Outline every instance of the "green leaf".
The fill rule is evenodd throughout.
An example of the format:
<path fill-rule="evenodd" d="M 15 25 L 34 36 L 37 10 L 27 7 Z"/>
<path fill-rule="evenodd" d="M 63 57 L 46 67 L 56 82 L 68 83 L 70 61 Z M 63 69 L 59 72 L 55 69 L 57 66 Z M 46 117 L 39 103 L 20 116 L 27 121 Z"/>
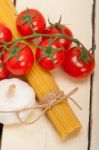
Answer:
<path fill-rule="evenodd" d="M 49 56 L 49 57 L 53 63 L 53 65 L 55 61 L 53 57 L 53 53 L 52 52 Z"/>
<path fill-rule="evenodd" d="M 47 48 L 46 48 L 42 46 L 38 45 L 37 48 L 42 49 L 40 50 L 46 51 Z"/>
<path fill-rule="evenodd" d="M 52 38 L 50 38 L 48 43 L 48 47 L 49 49 L 52 45 L 54 41 L 54 39 Z"/>
<path fill-rule="evenodd" d="M 72 38 L 72 41 L 75 43 L 79 46 L 80 46 L 80 44 L 78 40 L 74 38 Z"/>
<path fill-rule="evenodd" d="M 30 27 L 34 34 L 35 31 L 33 29 L 33 23 L 32 19 L 36 17 L 36 14 L 32 14 L 34 15 L 30 14 L 30 13 L 28 8 L 27 7 L 26 14 L 23 16 L 19 16 L 21 15 L 17 16 L 22 19 L 22 22 L 17 25 L 23 25 L 21 24 L 27 23 Z"/>
<path fill-rule="evenodd" d="M 17 53 L 26 47 L 26 45 L 22 45 L 24 46 L 17 48 Z"/>
<path fill-rule="evenodd" d="M 38 63 L 39 62 L 43 59 L 49 56 L 45 53 L 46 54 L 44 54 L 38 59 Z"/>
<path fill-rule="evenodd" d="M 26 45 L 24 45 L 21 47 L 17 47 L 18 41 L 12 45 L 14 46 L 9 50 L 9 54 L 5 60 L 6 63 L 9 59 L 10 59 L 15 56 L 16 58 L 20 58 L 18 56 L 19 51 L 20 51 L 26 47 Z"/>
<path fill-rule="evenodd" d="M 4 62 L 5 63 L 15 55 L 8 55 Z"/>
<path fill-rule="evenodd" d="M 57 48 L 57 51 L 59 51 L 63 50 L 63 48 Z"/>
<path fill-rule="evenodd" d="M 48 22 L 51 27 L 54 28 L 52 27 L 57 28 L 59 28 L 61 26 L 62 16 L 60 16 L 59 21 L 55 23 L 52 23 L 48 17 Z"/>

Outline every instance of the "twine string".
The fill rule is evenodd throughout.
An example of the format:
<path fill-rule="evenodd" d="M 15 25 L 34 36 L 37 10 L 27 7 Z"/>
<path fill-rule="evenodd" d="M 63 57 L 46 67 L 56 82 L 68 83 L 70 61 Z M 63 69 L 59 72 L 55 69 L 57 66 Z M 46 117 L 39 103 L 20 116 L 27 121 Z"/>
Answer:
<path fill-rule="evenodd" d="M 4 111 L 0 111 L 0 113 L 15 113 L 16 116 L 19 122 L 19 123 L 28 124 L 32 124 L 39 120 L 44 114 L 54 106 L 60 103 L 65 102 L 65 99 L 70 99 L 81 111 L 81 108 L 77 102 L 72 98 L 71 97 L 74 93 L 78 91 L 78 88 L 76 88 L 74 89 L 67 94 L 65 95 L 63 91 L 54 91 L 50 92 L 46 95 L 41 98 L 39 104 L 35 106 L 25 108 L 13 110 L 9 111 L 10 110 L 6 111 L 8 110 Z M 41 114 L 31 121 L 29 121 L 29 119 L 31 115 L 32 114 L 34 109 L 43 109 L 42 113 Z M 29 114 L 26 118 L 27 119 L 23 119 L 20 117 L 20 113 L 25 112 L 27 112 L 30 111 L 32 112 L 30 113 Z"/>

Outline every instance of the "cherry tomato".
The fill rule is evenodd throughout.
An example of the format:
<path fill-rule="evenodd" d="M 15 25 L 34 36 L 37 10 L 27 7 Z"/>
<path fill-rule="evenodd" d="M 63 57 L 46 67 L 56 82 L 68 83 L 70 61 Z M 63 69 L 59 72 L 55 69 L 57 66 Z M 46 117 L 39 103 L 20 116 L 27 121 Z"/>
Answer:
<path fill-rule="evenodd" d="M 0 42 L 1 40 L 0 44 L 1 46 L 2 42 L 10 42 L 12 39 L 12 33 L 9 28 L 4 25 L 5 24 L 0 23 Z"/>
<path fill-rule="evenodd" d="M 74 47 L 72 48 L 67 51 L 66 50 L 65 56 L 64 67 L 65 72 L 71 76 L 76 78 L 80 78 L 87 77 L 93 72 L 95 65 L 95 61 L 93 56 L 91 52 L 90 54 L 90 52 L 78 47 Z"/>
<path fill-rule="evenodd" d="M 18 17 L 16 21 L 16 25 L 18 30 L 22 36 L 24 36 L 31 35 L 33 32 L 34 31 L 38 33 L 42 33 L 44 30 L 46 26 L 46 24 L 45 20 L 43 16 L 38 10 L 34 9 L 29 9 L 22 11 L 18 16 Z"/>
<path fill-rule="evenodd" d="M 46 40 L 42 40 L 39 46 L 39 48 L 37 48 L 36 54 L 36 58 L 38 62 L 44 69 L 51 70 L 55 68 L 56 67 L 61 66 L 64 60 L 65 56 L 65 51 L 61 44 L 57 41 L 55 41 L 51 44 L 53 45 L 48 46 L 50 41 L 50 39 L 44 39 Z"/>
<path fill-rule="evenodd" d="M 7 78 L 9 74 L 8 70 L 7 70 L 3 64 L 1 58 L 0 60 L 0 80 Z"/>
<path fill-rule="evenodd" d="M 6 50 L 3 57 L 3 61 L 5 66 L 8 70 L 11 73 L 15 75 L 22 75 L 28 72 L 32 66 L 34 62 L 34 57 L 31 49 L 30 48 L 30 47 L 23 43 L 19 43 L 15 46 L 17 47 L 13 47 L 13 45 L 9 46 L 9 52 L 7 51 Z"/>
<path fill-rule="evenodd" d="M 57 34 L 61 34 L 62 33 L 62 29 L 63 30 L 65 34 L 71 37 L 73 37 L 73 35 L 70 29 L 64 25 L 59 25 L 58 28 L 56 23 L 56 27 L 54 24 L 54 27 L 52 26 L 47 27 L 44 32 L 46 34 L 51 34 L 52 35 Z M 62 43 L 61 44 L 66 50 L 71 46 L 72 42 L 71 40 L 68 40 L 64 38 L 60 38 L 59 37 L 58 42 Z"/>

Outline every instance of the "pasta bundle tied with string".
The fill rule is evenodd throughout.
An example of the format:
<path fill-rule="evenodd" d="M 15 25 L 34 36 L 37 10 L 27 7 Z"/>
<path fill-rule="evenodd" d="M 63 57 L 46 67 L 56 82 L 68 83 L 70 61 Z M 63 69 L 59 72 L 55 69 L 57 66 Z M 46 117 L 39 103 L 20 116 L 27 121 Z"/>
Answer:
<path fill-rule="evenodd" d="M 70 135 L 74 133 L 79 131 L 81 127 L 81 124 L 75 115 L 68 103 L 69 102 L 64 99 L 63 100 L 61 103 L 59 103 L 46 111 L 46 114 L 53 125 L 60 135 L 62 139 L 64 139 Z M 33 87 L 36 93 L 38 101 L 42 101 L 42 97 L 47 94 L 54 91 L 60 91 L 60 90 L 56 83 L 53 79 L 50 73 L 47 72 L 40 68 L 36 61 L 34 65 L 32 68 L 25 76 L 25 78 L 29 84 Z M 8 26 L 12 31 L 15 39 L 19 37 L 20 36 L 16 28 L 16 24 L 15 26 L 16 20 L 16 10 L 13 5 L 11 1 L 12 0 L 0 0 L 0 22 L 2 22 Z M 35 52 L 35 47 L 25 41 L 21 41 L 27 43 L 32 49 L 34 54 Z"/>
<path fill-rule="evenodd" d="M 0 99 L 2 105 L 2 101 L 3 101 L 2 110 L 0 108 L 0 116 L 1 114 L 0 122 L 2 122 L 4 124 L 10 124 L 8 125 L 15 124 L 32 124 L 39 120 L 42 116 L 44 114 L 53 107 L 58 104 L 64 101 L 65 102 L 64 98 L 68 99 L 68 98 L 73 101 L 76 106 L 80 109 L 82 108 L 69 96 L 71 96 L 79 89 L 77 88 L 76 88 L 71 91 L 67 94 L 65 96 L 64 92 L 60 91 L 56 91 L 50 92 L 46 95 L 42 97 L 38 105 L 34 105 L 35 98 L 34 97 L 34 92 L 32 88 L 32 91 L 30 90 L 31 88 L 29 85 L 22 81 L 16 78 L 11 78 L 13 79 L 6 79 L 1 82 L 0 84 L 1 88 L 3 83 L 5 85 L 3 88 L 7 89 L 7 90 L 4 94 L 4 96 Z M 32 98 L 30 99 L 29 97 L 27 100 L 27 92 L 24 92 L 26 93 L 22 95 L 25 96 L 22 98 L 22 96 L 20 92 L 17 92 L 20 84 L 21 90 L 25 90 L 26 86 L 26 84 L 29 89 L 30 87 L 29 91 L 32 96 Z M 34 114 L 32 117 L 31 115 L 33 114 L 35 109 L 43 109 L 42 113 L 35 118 L 34 119 Z M 25 106 L 18 108 L 18 106 L 20 106 L 22 102 L 21 103 L 20 96 L 22 100 L 23 98 Z M 25 113 L 26 112 L 28 114 L 24 119 L 21 117 L 21 113 Z M 19 105 L 14 108 L 13 107 L 17 100 L 18 101 L 19 101 Z M 12 120 L 12 122 L 8 120 L 7 116 L 9 115 Z M 25 104 L 26 101 L 31 102 L 31 103 L 30 107 L 27 103 Z M 15 95 L 17 95 L 17 99 L 16 101 L 15 99 Z M 4 100 L 6 96 L 6 101 L 5 101 L 1 99 L 4 98 Z M 5 110 L 4 105 L 6 105 L 6 109 Z M 11 105 L 12 103 L 12 108 L 11 108 L 10 104 Z M 18 83 L 18 88 L 17 86 Z M 14 115 L 13 117 L 11 116 Z M 32 102 L 31 100 L 32 99 Z M 6 88 L 5 87 L 6 86 Z"/>

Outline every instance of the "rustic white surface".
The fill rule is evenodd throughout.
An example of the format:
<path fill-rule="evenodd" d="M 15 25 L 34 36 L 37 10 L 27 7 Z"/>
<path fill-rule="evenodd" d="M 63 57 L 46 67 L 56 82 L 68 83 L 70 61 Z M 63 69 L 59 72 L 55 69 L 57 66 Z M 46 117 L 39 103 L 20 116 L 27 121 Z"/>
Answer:
<path fill-rule="evenodd" d="M 62 89 L 66 92 L 70 91 L 73 87 L 79 86 L 80 88 L 78 93 L 74 95 L 74 97 L 79 103 L 82 107 L 83 109 L 84 110 L 80 111 L 71 103 L 70 103 L 73 109 L 77 115 L 81 122 L 83 127 L 80 133 L 75 137 L 65 142 L 62 142 L 58 135 L 49 122 L 46 117 L 42 117 L 37 123 L 29 126 L 8 127 L 4 127 L 3 129 L 2 146 L 2 150 L 28 150 L 26 149 L 33 150 L 33 149 L 40 150 L 56 150 L 54 149 L 61 150 L 87 150 L 88 140 L 88 129 L 89 109 L 90 87 L 90 78 L 85 81 L 80 82 L 72 80 L 61 71 L 59 69 L 57 70 L 52 72 L 54 77 L 56 81 Z M 63 17 L 63 23 L 68 24 L 71 29 L 76 37 L 79 38 L 89 49 L 91 46 L 91 18 L 92 4 L 92 0 L 48 0 L 50 1 L 44 0 L 17 0 L 17 8 L 18 12 L 19 12 L 27 7 L 39 9 L 45 16 L 46 20 L 49 16 L 52 21 L 57 21 L 60 15 L 64 16 Z M 95 80 L 96 80 L 94 84 L 95 88 L 99 77 L 99 72 L 97 72 L 97 69 L 99 66 L 98 62 L 97 63 L 96 71 Z M 98 144 L 97 147 L 96 149 L 96 144 L 94 141 L 92 146 L 93 146 L 92 150 L 98 150 Z M 96 121 L 93 132 L 97 132 L 95 129 L 98 126 Z M 96 100 L 97 101 L 96 93 L 94 95 L 95 99 L 94 104 Z M 95 118 L 97 112 L 95 112 L 94 116 L 94 119 L 98 120 Z M 94 92 L 96 92 L 96 88 L 95 90 L 94 88 Z M 99 138 L 97 137 L 96 137 L 97 141 Z M 97 59 L 98 61 L 98 56 L 97 55 Z"/>
<path fill-rule="evenodd" d="M 91 150 L 98 150 L 99 148 L 99 118 L 98 120 L 99 114 L 99 18 L 98 14 L 99 10 L 99 1 L 97 1 L 96 14 L 96 50 L 95 54 L 96 60 L 96 69 L 94 79 L 94 83 L 93 88 L 94 86 L 93 91 L 93 122 L 92 135 L 92 139 Z"/>

